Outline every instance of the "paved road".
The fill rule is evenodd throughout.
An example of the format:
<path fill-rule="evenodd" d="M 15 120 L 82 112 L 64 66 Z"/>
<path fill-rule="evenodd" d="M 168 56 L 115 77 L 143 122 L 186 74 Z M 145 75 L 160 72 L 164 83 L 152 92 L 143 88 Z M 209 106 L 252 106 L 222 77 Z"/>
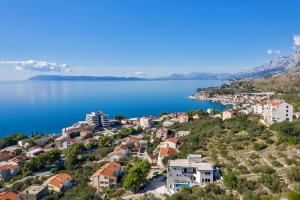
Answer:
<path fill-rule="evenodd" d="M 144 195 L 145 194 L 150 194 L 150 193 L 154 195 L 157 199 L 162 200 L 164 199 L 164 196 L 163 196 L 166 192 L 165 185 L 166 187 L 166 182 L 163 177 L 164 176 L 159 176 L 161 177 L 155 178 L 151 181 L 147 182 L 147 183 L 144 189 L 135 194 L 129 195 L 122 198 L 127 199 L 137 199 Z"/>

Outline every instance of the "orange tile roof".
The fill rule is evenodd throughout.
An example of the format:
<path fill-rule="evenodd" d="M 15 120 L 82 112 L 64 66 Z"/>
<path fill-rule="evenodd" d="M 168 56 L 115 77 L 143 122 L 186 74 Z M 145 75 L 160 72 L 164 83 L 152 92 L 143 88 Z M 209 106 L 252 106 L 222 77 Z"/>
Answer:
<path fill-rule="evenodd" d="M 275 99 L 270 101 L 269 100 L 269 104 L 271 104 L 273 106 L 278 106 L 284 102 L 283 100 Z"/>
<path fill-rule="evenodd" d="M 3 192 L 1 193 L 0 194 L 0 200 L 17 200 L 17 195 L 15 193 L 11 192 Z"/>
<path fill-rule="evenodd" d="M 14 170 L 20 167 L 18 167 L 18 166 L 10 164 L 7 164 L 0 166 L 0 170 Z"/>
<path fill-rule="evenodd" d="M 103 175 L 101 176 L 107 177 L 114 180 L 118 178 L 115 175 L 116 171 L 117 172 L 121 165 L 117 163 L 113 162 L 105 164 L 102 168 L 101 168 L 95 172 L 92 176 L 93 177 Z"/>
<path fill-rule="evenodd" d="M 0 151 L 0 157 L 5 157 L 10 156 L 11 152 L 4 150 L 2 151 Z"/>
<path fill-rule="evenodd" d="M 128 150 L 128 146 L 124 144 L 123 144 L 116 146 L 114 149 L 115 152 L 117 149 L 123 149 Z"/>
<path fill-rule="evenodd" d="M 138 142 L 139 140 L 139 138 L 129 136 L 129 137 L 124 138 L 123 141 L 131 141 Z"/>
<path fill-rule="evenodd" d="M 177 144 L 178 141 L 177 140 L 174 136 L 173 138 L 168 138 L 163 142 L 170 141 L 168 142 L 172 142 L 176 144 Z"/>
<path fill-rule="evenodd" d="M 66 181 L 71 179 L 71 176 L 65 173 L 61 173 L 56 175 L 55 175 L 51 177 L 47 180 L 48 184 L 49 185 L 53 186 L 59 189 L 61 189 L 63 187 L 63 183 Z"/>
<path fill-rule="evenodd" d="M 177 155 L 177 150 L 173 148 L 167 147 L 166 148 L 162 148 L 160 151 L 160 152 L 159 156 L 162 157 L 164 157 L 168 155 Z"/>

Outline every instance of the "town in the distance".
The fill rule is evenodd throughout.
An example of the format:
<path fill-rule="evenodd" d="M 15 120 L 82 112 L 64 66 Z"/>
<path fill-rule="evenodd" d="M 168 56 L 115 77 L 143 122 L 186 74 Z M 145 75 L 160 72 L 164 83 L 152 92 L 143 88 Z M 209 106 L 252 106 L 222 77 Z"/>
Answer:
<path fill-rule="evenodd" d="M 3 138 L 0 142 L 0 164 L 1 190 L 0 199 L 36 200 L 41 199 L 71 199 L 76 196 L 80 199 L 142 199 L 146 200 L 159 199 L 191 199 L 195 195 L 204 199 L 290 199 L 297 194 L 300 178 L 299 136 L 298 107 L 294 108 L 295 102 L 283 95 L 273 92 L 244 89 L 248 82 L 234 82 L 217 87 L 201 89 L 189 98 L 204 101 L 216 101 L 226 105 L 226 109 L 222 111 L 211 108 L 205 111 L 197 110 L 184 112 L 162 113 L 158 116 L 146 116 L 138 118 L 127 118 L 121 114 L 111 118 L 103 112 L 94 112 L 87 114 L 84 121 L 80 121 L 69 127 L 62 128 L 62 133 L 49 135 L 35 134 L 28 136 L 21 134 L 14 134 Z"/>

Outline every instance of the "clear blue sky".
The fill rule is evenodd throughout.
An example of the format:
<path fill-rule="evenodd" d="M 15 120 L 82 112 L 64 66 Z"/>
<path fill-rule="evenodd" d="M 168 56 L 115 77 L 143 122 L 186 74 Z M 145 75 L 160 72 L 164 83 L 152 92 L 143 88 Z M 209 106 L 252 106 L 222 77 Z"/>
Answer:
<path fill-rule="evenodd" d="M 229 72 L 238 71 L 257 66 L 281 54 L 290 54 L 294 45 L 293 39 L 294 35 L 300 34 L 300 0 L 275 1 L 271 0 L 205 0 L 101 0 L 1 0 L 0 7 L 0 80 L 11 79 L 23 79 L 36 74 L 102 75 L 122 75 L 127 76 L 136 74 L 147 77 L 160 76 L 175 72 L 182 73 L 194 71 L 215 72 Z M 65 63 L 69 65 L 71 72 L 54 72 L 43 68 L 48 62 L 50 67 L 56 63 L 58 69 Z M 43 61 L 42 68 L 43 72 L 37 70 L 38 68 L 29 66 L 28 60 Z"/>

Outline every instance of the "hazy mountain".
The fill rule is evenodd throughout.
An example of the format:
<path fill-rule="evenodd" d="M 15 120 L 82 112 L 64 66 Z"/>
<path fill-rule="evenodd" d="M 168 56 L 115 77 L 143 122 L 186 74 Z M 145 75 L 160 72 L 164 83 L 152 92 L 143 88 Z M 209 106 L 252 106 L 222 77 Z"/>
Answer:
<path fill-rule="evenodd" d="M 204 80 L 218 79 L 222 80 L 227 79 L 231 79 L 236 78 L 234 79 L 253 78 L 271 76 L 275 74 L 288 71 L 293 70 L 300 68 L 300 50 L 298 50 L 288 56 L 281 56 L 274 60 L 268 62 L 258 67 L 256 67 L 248 71 L 244 72 L 239 72 L 230 74 L 228 73 L 212 73 L 194 72 L 183 74 L 171 74 L 170 76 L 166 77 L 165 78 L 165 79 L 172 80 L 195 80 L 199 79 Z"/>
<path fill-rule="evenodd" d="M 178 74 L 174 73 L 169 76 L 161 79 L 174 80 L 221 80 L 231 78 L 232 76 L 231 74 L 221 73 L 214 73 L 196 72 L 192 72 L 190 73 L 182 74 Z"/>
<path fill-rule="evenodd" d="M 134 77 L 122 77 L 104 76 L 97 77 L 91 76 L 70 76 L 52 75 L 36 75 L 38 76 L 34 76 L 26 80 L 33 81 L 79 81 L 77 80 L 84 81 L 128 81 L 141 80 L 145 80 L 145 79 Z"/>
<path fill-rule="evenodd" d="M 296 70 L 296 69 L 300 68 L 300 50 L 298 50 L 288 56 L 281 56 L 274 60 L 268 62 L 260 66 L 246 72 L 236 73 L 234 76 L 237 78 L 253 78 L 258 77 L 271 76 L 271 75 L 292 70 Z"/>
<path fill-rule="evenodd" d="M 289 71 L 294 70 L 300 69 L 300 49 L 290 55 L 286 56 L 281 56 L 258 67 L 256 67 L 248 71 L 244 72 L 240 72 L 229 74 L 231 73 L 215 73 L 195 72 L 180 74 L 175 73 L 170 75 L 166 77 L 155 78 L 150 80 L 218 80 L 235 79 L 254 78 L 270 76 L 280 73 Z M 87 81 L 92 80 L 96 81 L 107 80 L 113 81 L 114 80 L 121 80 L 125 81 L 138 80 L 147 80 L 147 79 L 135 77 L 123 77 L 103 76 L 99 77 L 87 76 L 71 76 L 49 75 L 38 75 L 31 78 L 27 80 L 37 80 L 41 81 L 46 80 L 58 81 L 65 80 L 78 80 Z"/>

